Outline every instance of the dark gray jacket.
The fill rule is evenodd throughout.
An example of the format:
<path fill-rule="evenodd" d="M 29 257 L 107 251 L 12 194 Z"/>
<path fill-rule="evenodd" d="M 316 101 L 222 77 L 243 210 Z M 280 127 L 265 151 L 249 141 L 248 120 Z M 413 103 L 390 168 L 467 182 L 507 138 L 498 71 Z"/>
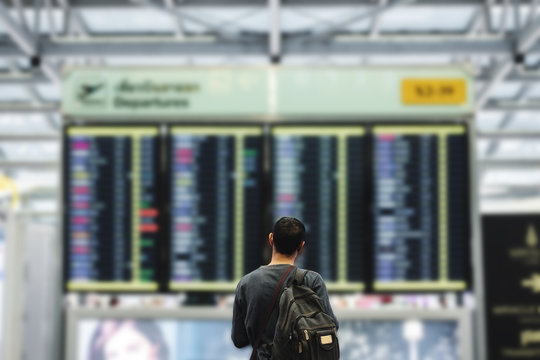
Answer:
<path fill-rule="evenodd" d="M 236 347 L 240 348 L 249 345 L 253 346 L 255 342 L 269 305 L 274 291 L 281 277 L 289 265 L 285 264 L 273 265 L 262 266 L 243 277 L 240 281 L 236 288 L 233 314 L 231 338 Z M 327 290 L 324 282 L 321 276 L 317 273 L 309 270 L 304 279 L 304 284 L 311 288 L 321 299 L 326 308 L 327 313 L 331 315 L 335 320 L 336 324 L 338 324 L 329 302 Z M 267 344 L 272 342 L 278 316 L 278 299 L 271 315 L 262 337 L 261 344 Z M 266 349 L 260 347 L 258 353 L 258 359 L 270 359 L 270 355 Z"/>

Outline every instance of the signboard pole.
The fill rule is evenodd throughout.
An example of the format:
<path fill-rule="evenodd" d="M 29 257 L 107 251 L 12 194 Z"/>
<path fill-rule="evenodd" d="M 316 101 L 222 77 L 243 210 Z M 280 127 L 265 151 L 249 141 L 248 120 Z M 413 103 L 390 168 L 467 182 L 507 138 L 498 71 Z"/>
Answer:
<path fill-rule="evenodd" d="M 8 211 L 0 206 L 0 277 L 0 359 L 7 359 L 5 350 L 6 346 L 5 337 L 7 321 L 6 320 L 9 313 L 6 304 L 6 283 L 5 275 L 6 273 L 6 252 L 7 230 L 7 223 Z"/>
<path fill-rule="evenodd" d="M 484 286 L 484 276 L 481 227 L 480 222 L 480 200 L 479 193 L 478 168 L 476 152 L 476 127 L 474 123 L 474 119 L 471 119 L 469 130 L 469 162 L 470 172 L 469 176 L 470 180 L 471 232 L 471 246 L 473 279 L 475 300 L 476 309 L 475 314 L 475 330 L 476 338 L 474 342 L 476 345 L 475 358 L 479 360 L 487 360 L 486 349 L 485 307 Z"/>
<path fill-rule="evenodd" d="M 7 255 L 5 258 L 5 278 L 4 287 L 6 296 L 4 298 L 4 313 L 3 326 L 5 330 L 10 329 L 4 332 L 3 341 L 4 346 L 3 351 L 3 359 L 20 359 L 22 356 L 21 337 L 22 339 L 23 301 L 23 294 L 22 285 L 24 277 L 23 258 L 23 242 L 20 238 L 20 231 L 23 227 L 17 214 L 10 211 L 7 215 L 6 237 L 5 250 Z"/>

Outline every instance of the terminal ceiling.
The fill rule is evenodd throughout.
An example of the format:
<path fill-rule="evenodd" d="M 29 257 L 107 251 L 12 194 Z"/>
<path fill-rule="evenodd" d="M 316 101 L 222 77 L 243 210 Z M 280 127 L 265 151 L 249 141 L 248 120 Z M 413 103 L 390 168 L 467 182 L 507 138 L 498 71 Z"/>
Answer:
<path fill-rule="evenodd" d="M 0 173 L 15 179 L 23 196 L 23 208 L 33 211 L 55 211 L 59 185 L 60 121 L 59 110 L 61 68 L 66 65 L 245 65 L 273 63 L 307 65 L 390 65 L 462 64 L 472 71 L 476 78 L 479 184 L 482 211 L 513 210 L 540 211 L 540 109 L 540 21 L 539 0 L 475 0 L 459 1 L 415 0 L 329 1 L 307 0 L 236 0 L 230 1 L 208 0 L 3 0 L 0 5 Z"/>

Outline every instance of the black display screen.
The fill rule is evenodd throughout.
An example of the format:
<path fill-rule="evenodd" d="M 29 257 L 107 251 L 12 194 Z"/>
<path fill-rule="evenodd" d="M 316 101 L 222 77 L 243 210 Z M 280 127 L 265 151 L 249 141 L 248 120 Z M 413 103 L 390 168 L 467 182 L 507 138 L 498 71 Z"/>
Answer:
<path fill-rule="evenodd" d="M 234 289 L 236 281 L 246 273 L 260 266 L 262 257 L 264 199 L 262 179 L 263 163 L 263 144 L 262 129 L 255 127 L 173 127 L 170 142 L 171 217 L 170 230 L 170 287 L 179 290 L 204 288 L 219 290 L 225 288 Z"/>
<path fill-rule="evenodd" d="M 66 183 L 65 202 L 65 240 L 67 289 L 74 291 L 154 291 L 158 289 L 157 265 L 159 257 L 159 216 L 161 212 L 159 201 L 159 152 L 158 129 L 153 127 L 130 128 L 124 127 L 71 127 L 67 129 L 65 168 Z"/>
<path fill-rule="evenodd" d="M 470 267 L 469 151 L 467 130 L 464 125 L 383 125 L 360 123 L 334 126 L 284 125 L 269 127 L 250 125 L 191 126 L 187 125 L 147 126 L 70 126 L 66 128 L 64 152 L 64 206 L 65 282 L 67 291 L 233 291 L 240 277 L 266 263 L 264 253 L 268 249 L 267 236 L 273 222 L 282 216 L 296 216 L 305 223 L 307 230 L 306 246 L 296 265 L 319 272 L 328 284 L 329 291 L 358 291 L 393 292 L 416 291 L 463 291 L 469 287 Z"/>
<path fill-rule="evenodd" d="M 374 289 L 385 291 L 415 291 L 466 290 L 469 262 L 468 254 L 469 238 L 468 165 L 467 138 L 464 126 L 375 126 L 373 130 L 374 240 Z"/>
<path fill-rule="evenodd" d="M 273 128 L 272 149 L 273 215 L 275 220 L 283 216 L 293 216 L 301 219 L 306 226 L 307 236 L 306 245 L 297 265 L 319 272 L 325 280 L 334 283 L 330 286 L 360 290 L 364 287 L 365 243 L 367 239 L 366 200 L 365 161 L 366 157 L 364 127 L 284 127 Z"/>

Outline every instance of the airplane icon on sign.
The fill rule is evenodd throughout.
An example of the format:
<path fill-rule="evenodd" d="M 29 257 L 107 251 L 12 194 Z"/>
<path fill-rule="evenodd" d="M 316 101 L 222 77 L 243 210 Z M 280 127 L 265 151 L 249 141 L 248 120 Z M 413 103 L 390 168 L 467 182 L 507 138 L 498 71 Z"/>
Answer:
<path fill-rule="evenodd" d="M 83 100 L 87 98 L 98 91 L 99 90 L 104 87 L 105 83 L 103 81 L 102 83 L 90 85 L 86 84 L 81 85 L 80 90 L 78 95 L 79 99 Z"/>

